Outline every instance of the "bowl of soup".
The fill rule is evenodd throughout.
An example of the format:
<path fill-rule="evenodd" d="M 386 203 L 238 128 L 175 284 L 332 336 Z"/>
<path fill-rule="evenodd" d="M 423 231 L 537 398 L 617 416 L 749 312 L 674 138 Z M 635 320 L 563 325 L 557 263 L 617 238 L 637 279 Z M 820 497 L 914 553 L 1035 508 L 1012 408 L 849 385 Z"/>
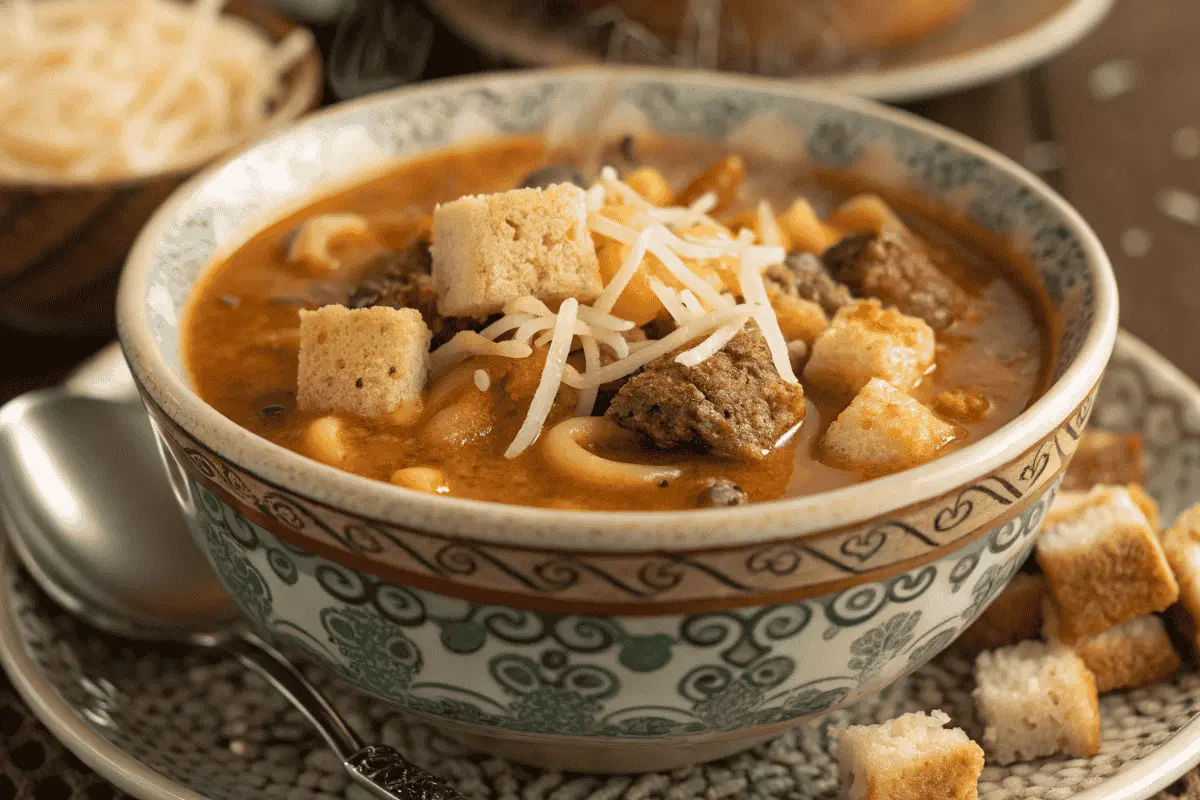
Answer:
<path fill-rule="evenodd" d="M 955 133 L 869 102 L 782 84 L 704 74 L 582 70 L 478 76 L 372 96 L 322 112 L 187 182 L 143 230 L 121 280 L 119 334 L 193 534 L 241 609 L 261 631 L 360 688 L 476 747 L 524 762 L 590 772 L 658 770 L 724 756 L 883 688 L 941 651 L 980 614 L 1024 561 L 1084 425 L 1115 338 L 1118 305 L 1111 270 L 1097 238 L 1065 201 L 1017 165 Z"/>

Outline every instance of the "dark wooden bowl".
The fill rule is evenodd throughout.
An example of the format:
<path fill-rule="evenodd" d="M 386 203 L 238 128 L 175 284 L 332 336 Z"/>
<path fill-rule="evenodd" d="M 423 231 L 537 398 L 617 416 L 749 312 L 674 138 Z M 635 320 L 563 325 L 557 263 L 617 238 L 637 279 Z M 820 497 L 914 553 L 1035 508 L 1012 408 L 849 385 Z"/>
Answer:
<path fill-rule="evenodd" d="M 193 163 L 175 165 L 160 173 L 130 180 L 41 182 L 19 185 L 0 183 L 0 324 L 38 333 L 78 334 L 112 329 L 117 278 L 128 250 L 151 213 L 183 180 L 225 153 L 212 153 Z M 322 58 L 316 48 L 285 77 L 286 91 L 282 101 L 263 130 L 269 130 L 296 119 L 319 104 L 323 87 Z M 243 0 L 233 0 L 225 11 L 247 20 L 278 41 L 298 26 L 278 14 Z"/>

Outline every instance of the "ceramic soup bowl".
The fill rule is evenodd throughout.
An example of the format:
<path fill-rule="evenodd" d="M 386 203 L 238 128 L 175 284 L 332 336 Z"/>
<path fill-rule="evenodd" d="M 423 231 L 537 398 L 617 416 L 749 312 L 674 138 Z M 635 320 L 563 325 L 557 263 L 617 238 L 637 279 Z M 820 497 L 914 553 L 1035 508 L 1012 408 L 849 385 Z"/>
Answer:
<path fill-rule="evenodd" d="M 589 70 L 486 75 L 378 95 L 320 113 L 191 180 L 164 205 L 142 234 L 123 275 L 118 306 L 120 339 L 158 435 L 175 489 L 195 536 L 241 609 L 263 632 L 328 667 L 355 687 L 422 718 L 474 746 L 520 761 L 583 772 L 660 770 L 735 753 L 802 719 L 849 704 L 914 670 L 948 645 L 990 602 L 1025 558 L 1085 423 L 1116 333 L 1117 305 L 1111 269 L 1096 237 L 1066 203 L 1023 169 L 961 136 L 880 105 L 787 85 L 703 74 Z M 544 510 L 425 495 L 338 471 L 278 447 L 232 424 L 193 393 L 180 354 L 180 318 L 187 296 L 211 257 L 330 182 L 469 137 L 539 131 L 566 97 L 577 106 L 615 86 L 620 98 L 611 118 L 623 128 L 773 146 L 823 167 L 869 171 L 875 180 L 909 188 L 960 211 L 1025 252 L 1051 306 L 1055 332 L 1051 387 L 1027 411 L 990 437 L 914 470 L 814 496 L 720 510 L 641 513 Z"/>

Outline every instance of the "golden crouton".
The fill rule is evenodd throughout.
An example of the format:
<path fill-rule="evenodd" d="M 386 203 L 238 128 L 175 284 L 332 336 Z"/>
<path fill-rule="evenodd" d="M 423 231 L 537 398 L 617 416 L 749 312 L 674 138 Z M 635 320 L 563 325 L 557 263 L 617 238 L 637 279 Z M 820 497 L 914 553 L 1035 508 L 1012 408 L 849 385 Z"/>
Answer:
<path fill-rule="evenodd" d="M 1043 604 L 1048 591 L 1043 575 L 1018 572 L 1002 592 L 958 638 L 955 643 L 955 649 L 960 652 L 975 655 L 983 651 L 1038 638 L 1042 629 L 1043 613 Z"/>
<path fill-rule="evenodd" d="M 1180 593 L 1179 598 L 1181 606 L 1195 619 L 1200 619 L 1200 504 L 1182 513 L 1172 526 L 1162 533 L 1161 540 L 1166 557 L 1179 585 Z"/>
<path fill-rule="evenodd" d="M 947 445 L 958 437 L 961 429 L 940 419 L 920 403 L 882 380 L 875 378 L 870 380 L 849 405 L 826 430 L 821 442 L 821 460 L 832 466 L 853 471 L 862 475 L 876 475 L 897 471 L 932 460 Z"/>
<path fill-rule="evenodd" d="M 594 243 L 588 231 L 584 190 L 569 184 L 556 184 L 546 189 L 526 188 L 488 195 L 468 196 L 436 207 L 433 215 L 432 276 L 440 313 L 446 316 L 481 316 L 499 311 L 505 303 L 530 294 L 552 305 L 570 296 L 585 302 L 595 299 L 603 289 Z"/>
<path fill-rule="evenodd" d="M 426 381 L 431 333 L 417 310 L 375 307 L 354 310 L 332 304 L 314 311 L 300 310 L 300 345 L 298 371 L 298 404 L 301 409 L 322 411 L 345 410 L 370 419 L 393 411 L 402 404 L 419 400 Z"/>
<path fill-rule="evenodd" d="M 884 309 L 878 299 L 856 301 L 838 310 L 829 327 L 815 342 L 803 376 L 816 386 L 844 396 L 853 396 L 873 378 L 882 379 L 902 392 L 909 392 L 918 384 L 934 360 L 935 348 L 934 332 L 925 321 L 904 314 L 893 308 Z"/>
<path fill-rule="evenodd" d="M 1134 619 L 1096 635 L 1082 639 L 1070 646 L 1082 659 L 1094 676 L 1098 691 L 1102 693 L 1123 688 L 1132 688 L 1166 679 L 1180 667 L 1181 659 L 1173 645 L 1162 620 L 1156 615 L 1145 615 Z M 1047 599 L 1044 614 L 1043 636 L 1048 640 L 1058 640 L 1059 618 L 1053 600 Z"/>
<path fill-rule="evenodd" d="M 976 686 L 973 696 L 980 721 L 985 725 L 983 742 L 990 763 L 1005 765 L 1060 753 L 1076 757 L 1096 755 L 1100 745 L 1100 720 L 1097 688 L 1093 677 L 1079 656 L 1061 644 L 1028 641 L 980 654 L 975 665 Z"/>
<path fill-rule="evenodd" d="M 1142 483 L 1144 479 L 1144 469 L 1142 449 L 1142 437 L 1136 434 L 1120 435 L 1090 429 L 1085 431 L 1079 442 L 1062 484 L 1064 489 L 1075 490 L 1087 490 L 1098 484 L 1121 484 Z"/>
<path fill-rule="evenodd" d="M 1160 544 L 1147 519 L 1126 487 L 1097 487 L 1082 500 L 1069 494 L 1064 507 L 1050 513 L 1037 545 L 1037 562 L 1045 573 L 1060 616 L 1057 636 L 1069 645 L 1146 614 L 1163 611 L 1177 599 L 1179 591 Z"/>
<path fill-rule="evenodd" d="M 839 732 L 836 741 L 836 755 L 839 766 L 839 781 L 844 796 L 850 800 L 927 800 L 933 796 L 966 800 L 977 797 L 977 783 L 984 766 L 984 752 L 960 728 L 945 728 L 951 718 L 939 709 L 930 713 L 909 713 L 878 725 L 852 726 Z"/>

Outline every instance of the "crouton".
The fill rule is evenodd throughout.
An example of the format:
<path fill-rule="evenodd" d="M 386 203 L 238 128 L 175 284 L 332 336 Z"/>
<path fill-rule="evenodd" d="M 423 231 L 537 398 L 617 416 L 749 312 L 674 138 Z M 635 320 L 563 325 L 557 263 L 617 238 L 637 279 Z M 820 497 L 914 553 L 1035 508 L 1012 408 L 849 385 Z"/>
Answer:
<path fill-rule="evenodd" d="M 488 195 L 468 196 L 436 207 L 433 215 L 432 276 L 440 313 L 449 316 L 481 316 L 500 311 L 505 302 L 530 295 L 552 304 L 571 296 L 585 302 L 595 299 L 603 289 L 595 247 L 588 231 L 584 190 L 570 184 L 556 184 L 546 189 L 526 188 Z"/>
<path fill-rule="evenodd" d="M 871 379 L 827 429 L 821 441 L 821 460 L 826 464 L 865 475 L 875 475 L 893 472 L 929 461 L 960 435 L 961 429 L 940 419 L 920 403 L 881 379 Z"/>
<path fill-rule="evenodd" d="M 1082 639 L 1069 647 L 1081 657 L 1093 675 L 1100 693 L 1123 688 L 1132 688 L 1166 679 L 1180 667 L 1181 659 L 1173 645 L 1162 620 L 1154 615 L 1145 615 L 1096 635 Z M 1042 635 L 1049 641 L 1058 639 L 1058 613 L 1053 601 L 1048 597 L 1043 614 L 1044 620 Z"/>
<path fill-rule="evenodd" d="M 1079 442 L 1062 484 L 1065 490 L 1087 490 L 1098 484 L 1121 484 L 1142 483 L 1144 479 L 1144 468 L 1141 435 L 1121 435 L 1090 429 L 1085 431 Z"/>
<path fill-rule="evenodd" d="M 983 745 L 990 761 L 1003 765 L 1061 753 L 1077 757 L 1096 755 L 1100 745 L 1100 718 L 1095 680 L 1080 657 L 1062 644 L 1027 641 L 1015 645 L 981 653 L 976 660 L 974 672 L 976 684 L 973 695 L 979 717 L 984 726 Z"/>
<path fill-rule="evenodd" d="M 1001 593 L 965 631 L 956 639 L 955 648 L 960 652 L 975 655 L 983 651 L 1038 638 L 1042 628 L 1043 614 L 1043 603 L 1048 591 L 1044 576 L 1035 574 L 1017 573 Z"/>
<path fill-rule="evenodd" d="M 1172 526 L 1162 533 L 1161 542 L 1170 567 L 1178 583 L 1180 592 L 1179 599 L 1182 606 L 1194 619 L 1200 619 L 1200 504 L 1182 513 Z"/>
<path fill-rule="evenodd" d="M 417 310 L 380 307 L 353 309 L 332 305 L 314 311 L 300 310 L 300 343 L 298 373 L 298 405 L 301 409 L 322 411 L 343 410 L 368 418 L 375 418 L 393 411 L 403 404 L 419 401 L 427 376 L 431 333 Z"/>
<path fill-rule="evenodd" d="M 934 360 L 935 340 L 933 330 L 923 321 L 906 315 L 895 309 L 884 309 L 878 300 L 861 300 L 842 307 L 834 316 L 830 326 L 815 342 L 804 376 L 816 386 L 846 397 L 854 395 L 873 378 L 882 379 L 902 392 L 909 392 L 918 384 Z"/>
<path fill-rule="evenodd" d="M 1158 503 L 1145 489 L 1141 484 L 1131 483 L 1126 486 L 1131 498 L 1147 518 L 1152 530 L 1159 533 L 1162 529 L 1160 513 Z"/>
<path fill-rule="evenodd" d="M 1097 487 L 1082 499 L 1068 494 L 1064 507 L 1050 514 L 1037 543 L 1037 561 L 1046 576 L 1060 615 L 1059 638 L 1068 645 L 1148 613 L 1161 612 L 1177 599 L 1179 590 L 1159 542 L 1143 512 L 1126 487 Z"/>
<path fill-rule="evenodd" d="M 978 797 L 977 783 L 984 766 L 984 751 L 960 729 L 943 727 L 950 721 L 949 715 L 935 709 L 931 714 L 909 713 L 879 725 L 850 727 L 838 733 L 836 749 L 842 793 L 849 800 L 927 800 L 931 798 L 974 800 Z"/>

